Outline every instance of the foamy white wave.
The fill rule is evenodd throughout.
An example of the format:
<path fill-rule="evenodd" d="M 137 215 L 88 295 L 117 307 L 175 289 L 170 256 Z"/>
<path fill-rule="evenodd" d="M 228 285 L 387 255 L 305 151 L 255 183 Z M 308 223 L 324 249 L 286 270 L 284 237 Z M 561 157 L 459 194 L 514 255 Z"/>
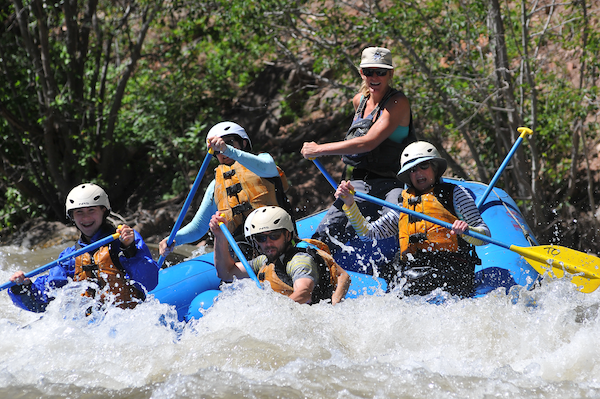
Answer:
<path fill-rule="evenodd" d="M 534 290 L 526 292 L 515 287 L 508 295 L 500 289 L 482 298 L 462 300 L 450 299 L 438 306 L 416 298 L 402 300 L 391 294 L 353 299 L 334 306 L 324 303 L 311 306 L 297 304 L 269 290 L 261 290 L 251 281 L 245 280 L 226 287 L 217 302 L 201 319 L 185 324 L 179 322 L 173 309 L 152 299 L 133 310 L 111 309 L 107 312 L 90 317 L 83 316 L 89 304 L 80 294 L 84 288 L 75 286 L 59 292 L 43 317 L 15 309 L 5 293 L 0 293 L 0 397 L 15 392 L 27 392 L 24 397 L 79 396 L 84 392 L 95 397 L 126 398 L 259 397 L 364 398 L 412 397 L 417 398 L 465 398 L 504 397 L 533 398 L 600 397 L 600 293 L 582 294 L 566 281 L 549 280 Z"/>

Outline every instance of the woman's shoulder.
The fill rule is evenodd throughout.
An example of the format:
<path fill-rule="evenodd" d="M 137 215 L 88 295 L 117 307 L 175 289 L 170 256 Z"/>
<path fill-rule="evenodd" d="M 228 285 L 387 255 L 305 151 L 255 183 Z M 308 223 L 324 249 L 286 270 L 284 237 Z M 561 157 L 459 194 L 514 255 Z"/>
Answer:
<path fill-rule="evenodd" d="M 408 105 L 409 103 L 408 97 L 400 90 L 396 90 L 389 98 L 386 104 L 386 106 L 403 105 Z"/>
<path fill-rule="evenodd" d="M 353 97 L 352 102 L 355 109 L 357 109 L 359 105 L 362 98 L 362 94 L 359 92 Z"/>

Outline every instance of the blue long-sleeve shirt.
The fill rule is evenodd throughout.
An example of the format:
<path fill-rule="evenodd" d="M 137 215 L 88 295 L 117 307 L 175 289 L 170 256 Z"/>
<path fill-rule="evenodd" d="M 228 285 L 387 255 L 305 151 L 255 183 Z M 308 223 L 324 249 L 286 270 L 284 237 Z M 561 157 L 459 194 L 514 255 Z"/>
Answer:
<path fill-rule="evenodd" d="M 207 188 L 204 194 L 203 199 L 192 221 L 177 232 L 174 239 L 176 245 L 180 245 L 197 241 L 201 239 L 209 230 L 209 223 L 211 218 L 218 210 L 217 204 L 214 197 L 215 185 L 216 184 L 214 179 Z M 228 145 L 223 154 L 228 157 L 238 162 L 252 172 L 261 177 L 267 178 L 279 176 L 279 172 L 271 155 L 267 153 L 263 153 L 256 155 L 243 151 Z"/>
<path fill-rule="evenodd" d="M 14 304 L 26 310 L 42 313 L 53 298 L 47 294 L 53 289 L 62 287 L 68 283 L 69 279 L 73 279 L 75 271 L 75 258 L 70 258 L 49 270 L 49 274 L 38 277 L 28 286 L 15 285 L 7 291 Z M 119 252 L 119 260 L 126 273 L 126 278 L 132 281 L 137 288 L 143 291 L 151 291 L 158 283 L 158 277 L 159 267 L 153 259 L 149 249 L 140 234 L 134 230 L 135 249 Z M 115 232 L 101 228 L 91 239 L 89 243 L 85 243 L 80 239 L 76 245 L 67 248 L 60 253 L 59 258 L 65 257 L 79 249 L 106 237 L 106 236 Z M 109 245 L 121 245 L 121 241 L 117 240 Z"/>

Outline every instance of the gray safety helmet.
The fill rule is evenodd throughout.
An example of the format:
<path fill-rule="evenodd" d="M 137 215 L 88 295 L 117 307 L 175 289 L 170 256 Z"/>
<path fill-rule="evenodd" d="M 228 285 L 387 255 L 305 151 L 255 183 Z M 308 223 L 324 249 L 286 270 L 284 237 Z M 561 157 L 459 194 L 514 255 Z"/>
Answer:
<path fill-rule="evenodd" d="M 109 199 L 105 191 L 98 185 L 91 183 L 84 183 L 73 188 L 68 195 L 66 201 L 66 214 L 67 218 L 71 219 L 71 211 L 80 208 L 96 206 L 104 206 L 109 212 L 111 209 Z"/>
<path fill-rule="evenodd" d="M 255 234 L 281 229 L 285 229 L 294 234 L 294 224 L 290 215 L 282 208 L 275 206 L 264 206 L 256 209 L 248 215 L 244 225 L 244 233 L 246 238 L 249 238 Z"/>
<path fill-rule="evenodd" d="M 247 140 L 249 145 L 250 149 L 252 149 L 252 144 L 250 139 L 244 128 L 237 124 L 236 123 L 227 121 L 228 122 L 221 122 L 213 126 L 210 130 L 207 136 L 207 140 L 213 137 L 221 137 L 229 135 L 236 135 L 243 139 Z"/>
<path fill-rule="evenodd" d="M 410 169 L 419 164 L 426 161 L 429 161 L 436 164 L 437 170 L 436 181 L 439 180 L 447 169 L 447 161 L 443 159 L 434 145 L 425 141 L 417 141 L 407 146 L 403 151 L 401 157 L 401 168 L 397 176 L 399 180 L 409 185 L 412 185 L 410 178 Z"/>

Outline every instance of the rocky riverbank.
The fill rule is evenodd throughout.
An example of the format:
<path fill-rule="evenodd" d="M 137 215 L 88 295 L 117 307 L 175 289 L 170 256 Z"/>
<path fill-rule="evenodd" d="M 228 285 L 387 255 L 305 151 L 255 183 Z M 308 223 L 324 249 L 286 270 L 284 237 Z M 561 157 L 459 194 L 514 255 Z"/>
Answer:
<path fill-rule="evenodd" d="M 5 230 L 0 231 L 0 246 L 17 246 L 32 249 L 51 247 L 74 241 L 79 237 L 79 232 L 73 224 L 54 221 L 48 221 L 41 218 L 36 218 L 28 221 L 20 226 L 16 231 L 9 233 Z M 174 203 L 153 211 L 142 210 L 126 215 L 113 213 L 109 219 L 115 224 L 126 223 L 132 227 L 142 235 L 149 245 L 153 244 L 157 245 L 160 240 L 169 235 L 171 228 L 181 209 L 179 205 Z M 192 219 L 193 214 L 187 217 Z"/>

